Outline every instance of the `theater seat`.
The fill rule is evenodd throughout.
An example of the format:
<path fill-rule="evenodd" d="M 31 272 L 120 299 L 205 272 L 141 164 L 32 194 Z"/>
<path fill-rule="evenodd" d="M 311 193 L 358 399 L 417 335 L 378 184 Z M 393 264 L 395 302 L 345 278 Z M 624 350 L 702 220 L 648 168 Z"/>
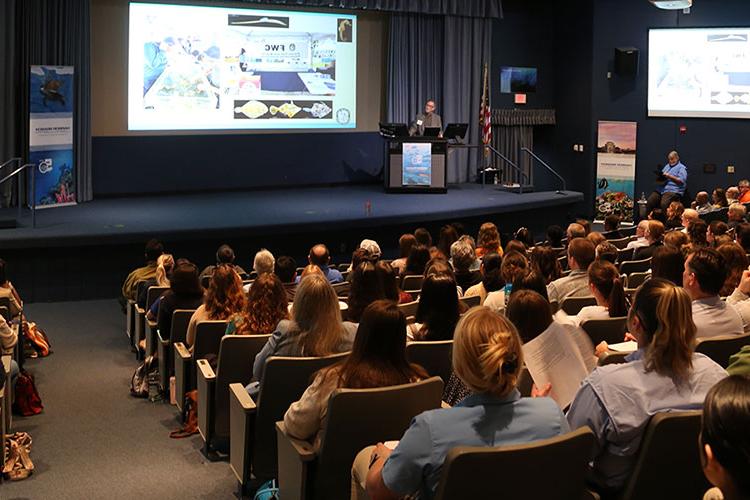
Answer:
<path fill-rule="evenodd" d="M 527 499 L 564 500 L 592 498 L 584 483 L 596 437 L 589 428 L 584 426 L 572 432 L 556 437 L 525 444 L 496 447 L 456 447 L 449 452 L 444 463 L 436 495 L 436 500 L 491 499 L 501 498 L 514 499 Z M 499 482 L 498 474 L 513 480 Z M 539 471 L 544 471 L 541 480 Z"/>
<path fill-rule="evenodd" d="M 596 299 L 592 296 L 584 296 L 582 297 L 568 297 L 562 300 L 560 304 L 560 309 L 569 315 L 573 316 L 578 314 L 582 308 L 587 306 L 596 305 Z"/>
<path fill-rule="evenodd" d="M 619 270 L 620 274 L 629 275 L 636 272 L 645 272 L 649 270 L 651 266 L 651 258 L 645 258 L 647 259 L 625 261 L 621 262 L 619 266 Z"/>
<path fill-rule="evenodd" d="M 651 273 L 647 271 L 645 272 L 634 272 L 627 276 L 626 281 L 626 288 L 632 289 L 636 289 L 647 280 L 651 277 Z"/>
<path fill-rule="evenodd" d="M 344 353 L 323 357 L 271 357 L 266 361 L 259 392 L 255 401 L 250 397 L 242 384 L 236 383 L 229 384 L 230 440 L 230 466 L 240 485 L 240 490 L 246 491 L 253 477 L 256 486 L 268 480 L 278 477 L 275 423 L 282 419 L 289 406 L 300 398 L 309 385 L 315 372 L 344 359 L 349 353 Z"/>
<path fill-rule="evenodd" d="M 422 286 L 423 279 L 423 275 L 407 275 L 402 279 L 401 289 L 407 292 L 420 291 Z"/>
<path fill-rule="evenodd" d="M 153 355 L 156 351 L 157 337 L 157 328 L 156 321 L 151 321 L 146 319 L 144 332 L 145 334 L 145 356 Z M 169 287 L 164 287 L 150 286 L 147 292 L 146 308 L 145 310 L 147 314 L 154 303 L 165 291 L 169 290 Z"/>
<path fill-rule="evenodd" d="M 695 351 L 704 354 L 726 369 L 729 365 L 729 358 L 741 350 L 746 345 L 750 344 L 750 334 L 740 334 L 738 335 L 726 335 L 702 339 L 697 339 Z"/>
<path fill-rule="evenodd" d="M 622 493 L 621 500 L 633 500 L 650 498 L 699 499 L 710 486 L 703 474 L 699 454 L 698 438 L 700 427 L 701 411 L 676 411 L 655 414 L 650 420 L 645 430 L 633 471 Z"/>
<path fill-rule="evenodd" d="M 227 440 L 229 436 L 229 383 L 238 383 L 246 385 L 252 380 L 252 361 L 269 339 L 270 335 L 231 335 L 222 337 L 215 372 L 208 359 L 197 359 L 198 429 L 204 442 L 203 453 L 209 459 L 212 451 L 215 447 L 221 451 L 227 451 Z M 220 443 L 215 445 L 214 440 Z"/>
<path fill-rule="evenodd" d="M 460 301 L 469 308 L 476 307 L 474 306 L 479 306 L 481 302 L 481 297 L 478 295 L 474 295 L 476 296 L 462 297 L 461 296 Z"/>
<path fill-rule="evenodd" d="M 337 389 L 331 396 L 328 406 L 328 418 L 324 429 L 320 450 L 315 454 L 309 442 L 295 439 L 286 434 L 283 422 L 277 422 L 280 497 L 300 499 L 335 499 L 348 498 L 351 490 L 351 470 L 354 459 L 361 449 L 374 443 L 399 439 L 409 426 L 413 417 L 427 410 L 440 408 L 443 385 L 441 378 L 433 377 L 423 381 L 391 387 L 367 389 Z"/>
<path fill-rule="evenodd" d="M 598 345 L 602 341 L 612 344 L 623 342 L 625 333 L 627 330 L 627 317 L 618 317 L 602 319 L 593 319 L 582 322 L 580 326 L 587 334 L 591 340 L 594 346 Z"/>
<path fill-rule="evenodd" d="M 158 337 L 157 342 L 157 352 L 160 390 L 168 394 L 169 387 L 169 379 L 175 372 L 174 364 L 173 345 L 178 342 L 184 343 L 187 330 L 190 320 L 195 310 L 178 309 L 173 312 L 170 332 L 157 332 Z M 182 408 L 182 402 L 178 408 Z M 166 400 L 170 400 L 167 396 Z"/>
<path fill-rule="evenodd" d="M 406 317 L 415 316 L 419 302 L 415 300 L 411 302 L 399 304 L 398 306 L 401 311 Z"/>
<path fill-rule="evenodd" d="M 418 364 L 424 368 L 430 376 L 439 376 L 446 385 L 452 372 L 452 354 L 453 340 L 447 340 L 445 341 L 425 341 L 411 342 L 407 343 L 406 350 L 407 359 L 411 362 Z"/>

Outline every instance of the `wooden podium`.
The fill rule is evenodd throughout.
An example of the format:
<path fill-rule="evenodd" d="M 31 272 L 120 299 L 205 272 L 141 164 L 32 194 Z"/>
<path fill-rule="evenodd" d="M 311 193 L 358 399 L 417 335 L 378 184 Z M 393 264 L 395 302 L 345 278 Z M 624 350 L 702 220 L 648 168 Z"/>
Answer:
<path fill-rule="evenodd" d="M 403 193 L 447 193 L 447 164 L 448 142 L 445 138 L 431 137 L 414 137 L 402 137 L 386 138 L 387 154 L 384 176 L 384 184 L 386 192 Z M 403 170 L 403 148 L 404 144 L 423 144 L 426 143 L 431 144 L 431 173 L 429 185 L 425 184 L 417 185 L 404 183 Z"/>

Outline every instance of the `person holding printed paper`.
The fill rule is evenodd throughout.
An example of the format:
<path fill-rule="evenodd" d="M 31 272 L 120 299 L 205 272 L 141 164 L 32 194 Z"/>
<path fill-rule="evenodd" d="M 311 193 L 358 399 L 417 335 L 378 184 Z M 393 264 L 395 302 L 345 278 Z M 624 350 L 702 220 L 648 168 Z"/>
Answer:
<path fill-rule="evenodd" d="M 441 116 L 435 113 L 436 107 L 435 100 L 430 99 L 425 102 L 424 113 L 417 114 L 409 129 L 410 136 L 424 136 L 426 128 L 437 128 L 441 129 L 440 136 L 442 136 L 442 121 Z"/>

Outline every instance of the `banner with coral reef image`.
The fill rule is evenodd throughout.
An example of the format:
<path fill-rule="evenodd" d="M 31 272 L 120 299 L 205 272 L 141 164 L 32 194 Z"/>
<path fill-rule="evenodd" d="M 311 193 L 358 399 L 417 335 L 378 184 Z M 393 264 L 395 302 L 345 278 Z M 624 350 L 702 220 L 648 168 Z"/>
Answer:
<path fill-rule="evenodd" d="M 73 88 L 74 68 L 70 66 L 30 66 L 29 162 L 35 165 L 33 172 L 35 183 L 35 191 L 29 194 L 29 205 L 33 197 L 38 208 L 76 204 L 74 151 L 73 142 Z"/>
<path fill-rule="evenodd" d="M 637 122 L 598 121 L 597 165 L 595 211 L 595 220 L 600 221 L 610 214 L 620 215 L 622 222 L 633 222 L 635 169 L 636 161 L 636 146 Z"/>

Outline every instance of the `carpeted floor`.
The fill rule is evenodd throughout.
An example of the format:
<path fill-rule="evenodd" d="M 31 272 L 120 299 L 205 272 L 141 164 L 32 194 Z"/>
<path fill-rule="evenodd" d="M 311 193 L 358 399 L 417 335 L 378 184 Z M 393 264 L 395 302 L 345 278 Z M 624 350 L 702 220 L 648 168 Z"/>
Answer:
<path fill-rule="evenodd" d="M 129 396 L 129 380 L 137 364 L 130 351 L 124 331 L 124 319 L 115 300 L 102 301 L 32 304 L 26 307 L 27 316 L 48 332 L 54 352 L 49 358 L 27 361 L 26 368 L 34 374 L 45 408 L 42 414 L 28 418 L 14 417 L 13 430 L 29 432 L 33 438 L 32 457 L 37 470 L 30 478 L 16 483 L 4 482 L 0 487 L 0 498 L 5 500 L 22 499 L 163 499 L 176 498 L 217 499 L 236 498 L 236 482 L 226 462 L 209 462 L 200 454 L 200 436 L 179 440 L 169 439 L 169 431 L 178 427 L 175 408 L 167 404 L 135 399 Z"/>

